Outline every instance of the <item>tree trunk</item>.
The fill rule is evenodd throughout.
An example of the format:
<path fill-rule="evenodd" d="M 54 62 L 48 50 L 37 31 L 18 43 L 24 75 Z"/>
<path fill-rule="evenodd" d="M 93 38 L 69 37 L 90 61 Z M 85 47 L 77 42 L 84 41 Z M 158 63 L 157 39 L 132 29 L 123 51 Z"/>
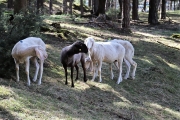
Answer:
<path fill-rule="evenodd" d="M 63 0 L 63 14 L 67 14 L 67 0 Z"/>
<path fill-rule="evenodd" d="M 97 16 L 99 15 L 96 15 L 97 9 L 98 11 L 99 0 L 92 0 L 93 10 L 93 14 Z"/>
<path fill-rule="evenodd" d="M 159 1 L 157 0 L 150 0 L 149 6 L 149 10 L 148 23 L 152 25 L 156 25 L 159 24 L 158 19 L 158 5 Z"/>
<path fill-rule="evenodd" d="M 106 3 L 106 12 L 110 7 L 110 0 L 107 0 Z"/>
<path fill-rule="evenodd" d="M 145 13 L 146 11 L 146 6 L 147 0 L 144 0 L 144 6 L 143 9 Z"/>
<path fill-rule="evenodd" d="M 14 5 L 14 14 L 16 14 L 20 12 L 21 10 L 26 8 L 27 6 L 27 0 L 15 0 Z"/>
<path fill-rule="evenodd" d="M 175 10 L 175 0 L 174 1 L 174 12 Z"/>
<path fill-rule="evenodd" d="M 172 1 L 170 1 L 170 10 L 172 10 Z"/>
<path fill-rule="evenodd" d="M 69 0 L 69 12 L 71 16 L 72 14 L 72 6 L 73 0 Z"/>
<path fill-rule="evenodd" d="M 8 0 L 7 3 L 7 7 L 9 8 L 13 8 L 13 0 Z"/>
<path fill-rule="evenodd" d="M 120 12 L 119 11 L 118 19 L 122 19 L 122 15 L 123 7 L 123 0 L 119 0 Z"/>
<path fill-rule="evenodd" d="M 88 0 L 88 5 L 91 9 L 92 4 L 92 0 Z"/>
<path fill-rule="evenodd" d="M 44 0 L 40 0 L 40 6 L 43 10 L 44 6 Z"/>
<path fill-rule="evenodd" d="M 138 11 L 138 0 L 133 0 L 133 4 L 132 15 L 132 19 L 135 20 L 139 20 Z"/>
<path fill-rule="evenodd" d="M 50 0 L 49 3 L 49 10 L 50 14 L 53 14 L 52 9 L 52 0 Z"/>
<path fill-rule="evenodd" d="M 100 14 L 105 14 L 105 6 L 106 0 L 99 0 L 98 9 L 96 13 L 94 14 L 98 16 Z"/>
<path fill-rule="evenodd" d="M 161 19 L 166 19 L 166 0 L 162 0 L 162 8 L 161 15 Z"/>
<path fill-rule="evenodd" d="M 123 9 L 123 24 L 122 25 L 123 29 L 129 29 L 130 27 L 130 0 L 124 0 Z"/>
<path fill-rule="evenodd" d="M 81 15 L 82 17 L 84 13 L 83 6 L 83 0 L 80 0 L 81 11 Z"/>

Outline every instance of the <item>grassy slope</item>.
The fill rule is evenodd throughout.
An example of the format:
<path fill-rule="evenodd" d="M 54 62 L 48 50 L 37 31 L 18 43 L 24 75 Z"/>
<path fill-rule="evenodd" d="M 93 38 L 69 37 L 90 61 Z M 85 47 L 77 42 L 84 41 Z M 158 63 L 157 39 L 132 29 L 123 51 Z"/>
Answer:
<path fill-rule="evenodd" d="M 145 27 L 142 25 L 132 27 L 133 34 L 129 35 L 122 34 L 117 31 L 110 31 L 97 28 L 91 28 L 79 25 L 76 25 L 68 23 L 62 23 L 61 26 L 69 29 L 75 33 L 78 33 L 77 37 L 71 39 L 71 41 L 64 41 L 54 36 L 49 36 L 46 40 L 49 56 L 45 63 L 45 68 L 43 76 L 42 85 L 38 86 L 36 83 L 32 83 L 31 87 L 27 87 L 25 74 L 20 75 L 20 82 L 18 83 L 13 80 L 5 79 L 0 79 L 0 119 L 30 119 L 28 120 L 37 119 L 87 119 L 91 120 L 94 119 L 100 120 L 121 119 L 133 119 L 137 120 L 144 119 L 149 120 L 156 119 L 160 120 L 165 119 L 173 120 L 176 119 L 180 119 L 180 82 L 179 78 L 180 66 L 180 53 L 178 45 L 180 40 L 176 39 L 171 39 L 170 37 L 175 31 L 164 28 L 150 27 Z M 102 76 L 103 82 L 98 84 L 98 78 L 94 82 L 90 81 L 92 75 L 88 72 L 88 82 L 84 84 L 82 72 L 80 74 L 79 80 L 75 82 L 75 88 L 70 88 L 70 77 L 68 78 L 69 82 L 68 86 L 64 85 L 65 80 L 63 68 L 59 61 L 59 55 L 61 48 L 67 45 L 78 39 L 85 39 L 84 35 L 90 36 L 94 36 L 97 40 L 101 40 L 113 38 L 121 38 L 130 40 L 134 46 L 135 50 L 135 55 L 134 59 L 138 64 L 135 80 L 125 80 L 117 86 L 116 81 L 119 74 L 114 67 L 114 72 L 115 76 L 114 80 L 110 80 L 110 74 L 108 69 L 108 65 L 104 64 L 102 70 Z M 57 20 L 63 18 L 66 22 L 68 18 L 63 16 L 53 16 L 47 19 L 54 20 L 54 17 Z"/>

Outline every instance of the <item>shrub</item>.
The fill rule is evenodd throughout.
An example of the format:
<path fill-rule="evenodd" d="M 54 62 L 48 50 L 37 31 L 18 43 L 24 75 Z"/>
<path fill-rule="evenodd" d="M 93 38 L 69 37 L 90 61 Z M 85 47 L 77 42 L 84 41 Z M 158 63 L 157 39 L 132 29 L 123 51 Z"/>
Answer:
<path fill-rule="evenodd" d="M 41 18 L 40 14 L 36 14 L 36 12 L 33 8 L 29 7 L 18 14 L 14 15 L 14 19 L 13 19 L 12 23 L 8 23 L 9 15 L 4 15 L 5 11 L 1 10 L 0 11 L 0 52 L 0 77 L 10 78 L 13 72 L 14 75 L 15 73 L 15 66 L 13 58 L 12 59 L 11 53 L 13 46 L 20 40 L 30 36 L 39 36 L 40 38 L 40 27 L 43 19 Z"/>

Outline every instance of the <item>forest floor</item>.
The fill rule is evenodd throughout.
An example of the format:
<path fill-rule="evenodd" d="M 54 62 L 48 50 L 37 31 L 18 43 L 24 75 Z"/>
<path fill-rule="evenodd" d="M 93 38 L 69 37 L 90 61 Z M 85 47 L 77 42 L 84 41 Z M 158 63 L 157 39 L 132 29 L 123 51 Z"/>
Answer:
<path fill-rule="evenodd" d="M 50 24 L 56 22 L 60 23 L 62 29 L 68 29 L 69 32 L 67 32 L 64 38 L 59 37 L 58 32 L 43 32 L 48 54 L 48 59 L 45 61 L 42 85 L 38 86 L 37 83 L 32 83 L 30 87 L 26 86 L 26 76 L 23 69 L 20 69 L 20 82 L 17 82 L 13 79 L 4 79 L 0 78 L 0 119 L 19 120 L 23 119 L 28 120 L 40 120 L 44 119 L 51 120 L 57 120 L 61 119 L 68 120 L 135 120 L 161 120 L 165 119 L 172 120 L 180 120 L 180 39 L 170 37 L 177 32 L 180 34 L 180 11 L 171 11 L 167 13 L 171 20 L 161 21 L 161 24 L 156 26 L 150 26 L 147 22 L 147 13 L 140 13 L 140 19 L 144 22 L 139 22 L 131 21 L 131 27 L 132 33 L 130 34 L 123 33 L 117 26 L 121 26 L 119 23 L 111 22 L 103 24 L 92 23 L 86 18 L 72 18 L 71 16 L 57 15 L 46 16 L 45 22 Z M 110 78 L 109 66 L 105 63 L 103 63 L 102 70 L 102 83 L 98 83 L 98 76 L 95 81 L 91 81 L 92 73 L 87 72 L 88 80 L 85 84 L 83 81 L 83 74 L 82 69 L 80 69 L 79 80 L 75 81 L 75 87 L 71 89 L 70 70 L 68 72 L 68 85 L 65 85 L 64 71 L 59 59 L 61 49 L 66 46 L 69 45 L 78 40 L 82 41 L 89 36 L 94 37 L 96 41 L 106 41 L 116 38 L 128 40 L 132 43 L 135 49 L 134 61 L 138 63 L 135 80 L 130 79 L 124 80 L 118 85 L 116 83 L 118 76 L 118 70 L 113 66 L 113 71 L 115 76 L 113 81 Z M 31 66 L 31 75 L 32 77 L 35 69 Z M 123 66 L 123 77 L 126 70 L 125 66 Z"/>

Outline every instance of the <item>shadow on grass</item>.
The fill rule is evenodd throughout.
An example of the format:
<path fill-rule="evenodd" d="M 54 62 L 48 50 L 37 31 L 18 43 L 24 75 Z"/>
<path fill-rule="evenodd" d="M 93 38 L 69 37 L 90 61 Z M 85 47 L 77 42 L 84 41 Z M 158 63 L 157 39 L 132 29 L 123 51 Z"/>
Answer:
<path fill-rule="evenodd" d="M 52 112 L 51 116 L 56 116 L 60 118 L 99 119 L 142 119 L 146 118 L 159 119 L 159 114 L 163 118 L 176 119 L 180 118 L 176 116 L 180 105 L 179 99 L 180 83 L 179 79 L 180 51 L 163 45 L 151 42 L 139 41 L 133 43 L 135 50 L 135 57 L 134 59 L 138 64 L 135 80 L 124 80 L 118 86 L 116 83 L 118 76 L 117 70 L 114 70 L 115 77 L 114 80 L 110 80 L 109 67 L 102 66 L 102 75 L 103 83 L 97 83 L 97 78 L 94 83 L 89 81 L 85 84 L 82 79 L 82 72 L 81 68 L 80 71 L 81 76 L 79 81 L 75 81 L 75 88 L 71 88 L 69 82 L 68 86 L 64 85 L 64 71 L 55 56 L 59 55 L 59 51 L 55 49 L 49 49 L 50 54 L 53 50 L 55 52 L 49 59 L 55 66 L 51 66 L 53 67 L 57 66 L 57 71 L 54 72 L 47 67 L 44 72 L 42 84 L 40 87 L 33 83 L 31 87 L 27 87 L 22 84 L 23 80 L 18 83 L 6 81 L 0 83 L 6 86 L 11 86 L 16 94 L 18 94 L 20 98 L 15 99 L 23 104 L 25 109 L 32 111 L 34 110 L 43 111 L 42 114 L 50 113 Z M 93 77 L 89 74 L 88 77 L 90 79 Z M 59 115 L 59 112 L 64 114 L 62 116 Z M 62 74 L 57 72 L 58 70 L 62 72 Z M 50 108 L 46 106 L 52 106 Z M 42 115 L 36 114 L 38 116 Z M 70 78 L 67 80 L 70 81 Z"/>

